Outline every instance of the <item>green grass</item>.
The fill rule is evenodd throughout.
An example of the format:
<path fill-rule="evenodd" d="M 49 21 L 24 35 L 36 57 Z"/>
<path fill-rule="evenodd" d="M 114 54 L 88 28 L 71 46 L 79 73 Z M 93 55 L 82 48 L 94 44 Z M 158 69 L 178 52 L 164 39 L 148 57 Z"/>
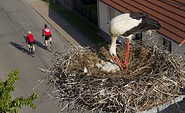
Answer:
<path fill-rule="evenodd" d="M 103 41 L 102 36 L 101 38 L 98 34 L 97 36 L 98 31 L 97 28 L 92 25 L 88 22 L 81 16 L 74 11 L 70 11 L 62 7 L 58 4 L 54 4 L 50 2 L 47 0 L 42 0 L 48 2 L 49 2 L 50 6 L 50 8 L 54 9 L 56 12 L 62 16 L 71 23 L 72 23 L 75 28 L 77 29 L 88 38 L 94 43 L 97 44 Z M 91 6 L 94 7 L 96 6 Z"/>

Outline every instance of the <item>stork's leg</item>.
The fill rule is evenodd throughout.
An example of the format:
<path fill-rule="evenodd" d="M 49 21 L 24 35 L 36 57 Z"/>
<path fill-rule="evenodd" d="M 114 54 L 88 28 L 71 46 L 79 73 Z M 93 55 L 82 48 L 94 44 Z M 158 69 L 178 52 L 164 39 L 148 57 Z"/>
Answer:
<path fill-rule="evenodd" d="M 130 49 L 130 42 L 128 38 L 126 38 L 126 48 L 125 59 L 124 63 L 126 67 L 127 70 L 128 68 L 128 62 Z"/>
<path fill-rule="evenodd" d="M 116 63 L 117 63 L 121 70 L 123 70 L 123 67 L 121 62 L 117 56 L 114 56 L 113 58 Z"/>

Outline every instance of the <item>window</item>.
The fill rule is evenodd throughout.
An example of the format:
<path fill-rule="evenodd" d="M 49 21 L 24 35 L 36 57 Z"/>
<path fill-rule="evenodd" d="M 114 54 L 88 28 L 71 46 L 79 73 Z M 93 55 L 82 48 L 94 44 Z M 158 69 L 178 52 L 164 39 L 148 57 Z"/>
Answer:
<path fill-rule="evenodd" d="M 167 40 L 168 39 L 163 38 L 163 44 L 164 48 L 171 52 L 171 41 Z"/>

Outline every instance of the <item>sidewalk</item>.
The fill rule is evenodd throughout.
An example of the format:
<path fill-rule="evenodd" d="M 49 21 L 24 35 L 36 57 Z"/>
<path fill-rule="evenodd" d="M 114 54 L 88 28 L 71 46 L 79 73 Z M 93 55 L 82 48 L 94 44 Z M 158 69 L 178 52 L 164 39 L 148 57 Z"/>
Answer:
<path fill-rule="evenodd" d="M 66 20 L 60 15 L 54 11 L 54 10 L 49 7 L 49 4 L 41 0 L 27 0 L 28 3 L 34 8 L 37 13 L 38 11 L 38 14 L 44 18 L 48 23 L 50 23 L 51 26 L 61 35 L 70 43 L 75 47 L 80 46 L 87 46 L 95 44 L 76 29 Z"/>

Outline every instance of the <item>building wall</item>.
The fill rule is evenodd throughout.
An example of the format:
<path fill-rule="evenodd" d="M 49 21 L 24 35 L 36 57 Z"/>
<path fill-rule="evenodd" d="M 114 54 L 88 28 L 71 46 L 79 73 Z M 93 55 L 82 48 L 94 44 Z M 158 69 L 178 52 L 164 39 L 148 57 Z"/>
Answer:
<path fill-rule="evenodd" d="M 103 31 L 108 34 L 108 24 L 107 21 L 108 23 L 107 16 L 108 12 L 107 12 L 106 8 L 107 10 L 107 5 L 106 5 L 103 3 L 99 1 L 98 6 L 99 7 L 98 11 L 99 17 L 98 18 L 99 24 L 99 28 Z"/>
<path fill-rule="evenodd" d="M 74 9 L 73 8 L 73 0 L 54 0 L 55 2 L 60 4 L 70 10 Z"/>
<path fill-rule="evenodd" d="M 74 0 L 73 6 L 75 10 L 78 10 L 76 11 L 81 12 L 82 8 L 82 6 L 80 5 L 82 5 L 80 0 Z"/>
<path fill-rule="evenodd" d="M 174 43 L 172 44 L 173 48 L 172 46 L 173 50 L 173 53 L 176 53 L 182 55 L 182 56 L 185 61 L 185 45 L 183 45 L 179 47 L 180 46 L 176 43 Z"/>
<path fill-rule="evenodd" d="M 151 36 L 147 34 L 143 33 L 143 41 L 146 41 L 149 45 L 153 46 L 152 45 L 156 44 L 158 46 L 163 46 L 163 38 L 164 38 L 169 41 L 171 42 L 171 51 L 172 53 L 181 55 L 185 61 L 185 46 L 183 45 L 179 47 L 179 44 L 175 42 L 172 40 L 171 40 L 168 38 L 156 32 L 151 35 Z"/>
<path fill-rule="evenodd" d="M 108 34 L 109 34 L 108 28 L 109 26 L 110 19 L 108 18 L 109 16 L 109 10 L 107 9 L 112 8 L 110 9 L 114 10 L 115 16 L 119 15 L 120 14 L 122 13 L 116 10 L 111 7 L 110 7 L 107 5 L 100 1 L 98 3 L 98 13 L 99 15 L 98 18 L 100 31 L 101 29 L 103 33 L 104 32 Z"/>

